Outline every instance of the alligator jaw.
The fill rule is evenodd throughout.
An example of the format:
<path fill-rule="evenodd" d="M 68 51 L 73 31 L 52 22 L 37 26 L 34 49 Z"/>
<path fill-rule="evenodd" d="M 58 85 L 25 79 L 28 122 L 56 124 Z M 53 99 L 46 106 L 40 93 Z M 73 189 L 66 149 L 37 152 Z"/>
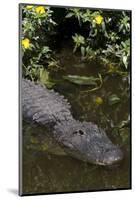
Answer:
<path fill-rule="evenodd" d="M 103 165 L 113 165 L 118 163 L 123 159 L 123 155 L 122 151 L 118 148 L 112 151 L 112 156 L 110 155 L 111 156 L 107 155 L 106 156 L 103 160 Z"/>
<path fill-rule="evenodd" d="M 96 125 L 90 122 L 82 122 L 74 120 L 72 121 L 71 121 L 60 123 L 55 126 L 55 131 L 54 136 L 59 143 L 67 153 L 73 157 L 86 162 L 99 165 L 108 166 L 117 163 L 123 159 L 123 154 L 119 147 L 113 144 L 106 134 L 104 130 L 100 128 Z"/>

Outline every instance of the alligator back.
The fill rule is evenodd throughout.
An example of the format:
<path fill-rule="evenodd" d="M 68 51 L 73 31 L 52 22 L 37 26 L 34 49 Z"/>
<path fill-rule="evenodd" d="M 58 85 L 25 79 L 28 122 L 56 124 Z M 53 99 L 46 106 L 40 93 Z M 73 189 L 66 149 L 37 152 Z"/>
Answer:
<path fill-rule="evenodd" d="M 52 90 L 48 90 L 46 87 L 39 84 L 35 84 L 34 82 L 24 79 L 22 79 L 22 106 L 24 118 L 26 118 L 31 121 L 37 122 L 37 123 L 45 125 L 50 124 L 48 125 L 56 124 L 56 123 L 73 119 L 70 110 L 70 105 L 65 98 Z"/>

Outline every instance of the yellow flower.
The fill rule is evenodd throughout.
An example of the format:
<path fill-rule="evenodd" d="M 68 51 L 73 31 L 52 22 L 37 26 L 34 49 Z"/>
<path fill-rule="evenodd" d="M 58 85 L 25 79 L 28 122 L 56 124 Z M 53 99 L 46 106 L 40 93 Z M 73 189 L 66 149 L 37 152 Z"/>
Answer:
<path fill-rule="evenodd" d="M 37 14 L 41 14 L 41 15 L 45 13 L 45 8 L 43 6 L 39 6 L 37 7 L 36 8 L 36 12 Z"/>
<path fill-rule="evenodd" d="M 103 103 L 103 99 L 102 98 L 97 96 L 95 99 L 96 106 L 97 105 L 101 105 Z"/>
<path fill-rule="evenodd" d="M 28 49 L 30 46 L 30 40 L 27 38 L 26 38 L 22 40 L 22 46 L 26 49 Z"/>
<path fill-rule="evenodd" d="M 31 5 L 30 5 L 26 6 L 27 11 L 28 10 L 30 10 L 34 7 Z"/>
<path fill-rule="evenodd" d="M 99 25 L 103 22 L 103 17 L 101 15 L 97 15 L 95 18 L 95 19 L 96 24 L 100 24 Z"/>

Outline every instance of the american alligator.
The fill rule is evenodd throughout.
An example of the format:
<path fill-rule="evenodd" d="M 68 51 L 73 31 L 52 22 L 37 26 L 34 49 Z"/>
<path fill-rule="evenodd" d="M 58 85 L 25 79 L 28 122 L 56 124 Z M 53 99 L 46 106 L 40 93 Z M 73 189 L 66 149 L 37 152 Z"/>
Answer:
<path fill-rule="evenodd" d="M 81 122 L 74 119 L 70 111 L 70 105 L 64 97 L 57 93 L 53 90 L 49 90 L 44 86 L 22 78 L 22 105 L 23 117 L 28 120 L 45 126 L 52 130 L 52 136 L 64 150 L 68 154 L 80 160 L 95 164 L 104 165 L 110 165 L 116 163 L 121 160 L 122 160 L 123 156 L 122 152 L 117 145 L 114 145 L 108 137 L 103 129 L 99 128 L 98 126 L 91 122 Z"/>

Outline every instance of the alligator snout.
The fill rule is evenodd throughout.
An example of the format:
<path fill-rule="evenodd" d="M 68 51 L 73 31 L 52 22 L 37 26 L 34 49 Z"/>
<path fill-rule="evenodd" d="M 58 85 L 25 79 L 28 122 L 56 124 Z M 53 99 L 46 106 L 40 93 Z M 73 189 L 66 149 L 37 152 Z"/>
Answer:
<path fill-rule="evenodd" d="M 118 148 L 110 150 L 109 151 L 105 153 L 105 155 L 103 159 L 103 165 L 111 165 L 115 164 L 119 162 L 123 159 L 123 155 L 122 151 Z"/>

